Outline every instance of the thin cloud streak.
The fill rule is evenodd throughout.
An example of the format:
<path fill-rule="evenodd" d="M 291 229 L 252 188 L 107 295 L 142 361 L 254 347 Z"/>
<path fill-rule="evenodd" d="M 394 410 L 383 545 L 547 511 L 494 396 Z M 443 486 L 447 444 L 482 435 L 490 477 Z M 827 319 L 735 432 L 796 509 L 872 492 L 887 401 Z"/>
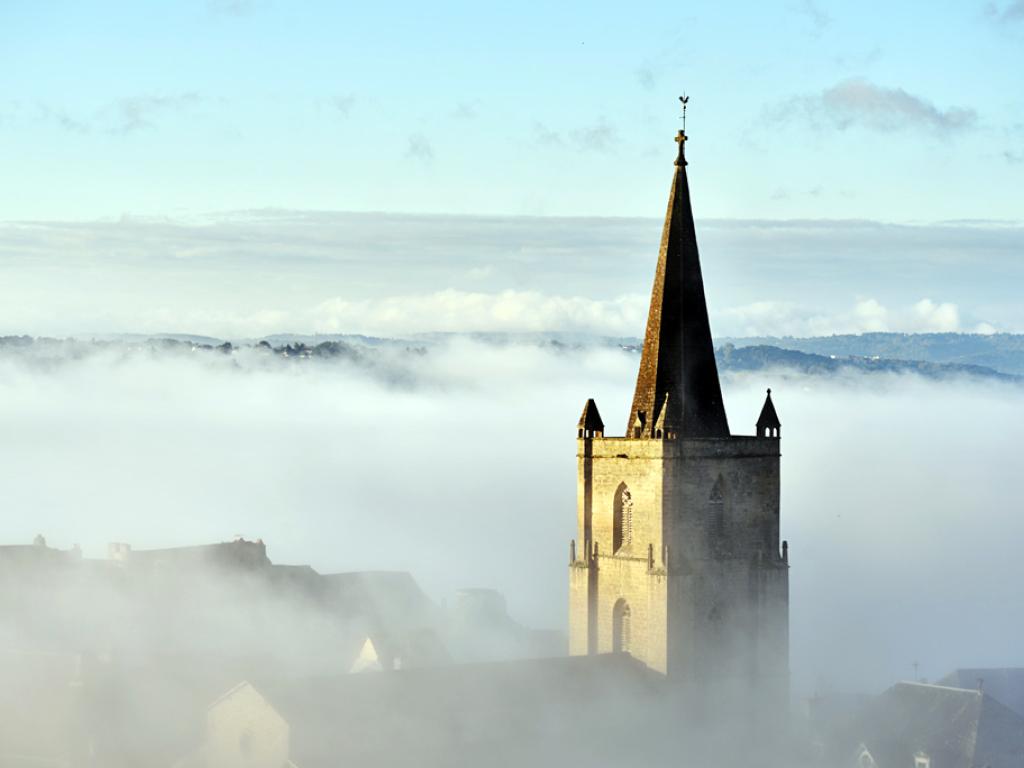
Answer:
<path fill-rule="evenodd" d="M 127 134 L 155 127 L 155 116 L 161 113 L 175 111 L 192 106 L 200 101 L 199 93 L 187 92 L 175 95 L 148 95 L 128 97 L 119 100 L 104 110 L 102 114 L 112 123 L 112 131 L 122 134 Z"/>
<path fill-rule="evenodd" d="M 255 0 L 207 0 L 207 7 L 210 12 L 217 15 L 240 16 L 244 16 L 253 12 L 256 6 Z"/>
<path fill-rule="evenodd" d="M 330 102 L 338 114 L 345 118 L 349 118 L 356 103 L 356 97 L 351 94 L 334 97 Z"/>
<path fill-rule="evenodd" d="M 818 36 L 831 24 L 832 20 L 831 16 L 827 13 L 813 0 L 802 0 L 795 8 L 796 12 L 804 17 L 810 22 L 814 35 Z"/>
<path fill-rule="evenodd" d="M 434 157 L 434 152 L 433 145 L 425 135 L 416 133 L 409 137 L 405 155 L 407 158 L 427 163 L 433 161 Z"/>
<path fill-rule="evenodd" d="M 89 117 L 74 114 L 64 108 L 42 103 L 38 105 L 36 117 L 39 121 L 52 123 L 66 132 L 83 135 L 99 131 L 122 136 L 156 128 L 158 115 L 181 111 L 202 102 L 202 98 L 198 92 L 183 92 L 176 94 L 149 94 L 129 96 L 115 100 L 99 108 Z"/>
<path fill-rule="evenodd" d="M 989 17 L 1001 23 L 1012 23 L 1024 21 L 1024 0 L 1012 0 L 1004 5 L 1003 4 L 989 3 L 986 7 L 986 12 Z"/>
<path fill-rule="evenodd" d="M 608 152 L 618 141 L 618 130 L 602 116 L 592 125 L 576 129 L 570 132 L 570 138 L 579 149 L 587 151 Z"/>
<path fill-rule="evenodd" d="M 883 132 L 892 132 L 904 130 L 926 130 L 939 133 L 960 133 L 974 128 L 977 122 L 976 110 L 967 107 L 951 106 L 944 109 L 924 98 L 910 93 L 903 89 L 881 86 L 862 78 L 850 78 L 813 95 L 794 97 L 771 111 L 770 115 L 777 123 L 800 119 L 817 129 L 828 128 L 843 131 L 857 127 Z"/>

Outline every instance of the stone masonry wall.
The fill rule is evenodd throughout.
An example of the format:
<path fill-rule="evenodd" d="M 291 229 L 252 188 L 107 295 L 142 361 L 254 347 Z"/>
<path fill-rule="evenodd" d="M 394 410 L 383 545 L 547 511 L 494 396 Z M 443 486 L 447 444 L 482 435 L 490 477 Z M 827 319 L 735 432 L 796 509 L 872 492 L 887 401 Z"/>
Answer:
<path fill-rule="evenodd" d="M 619 438 L 594 438 L 578 440 L 579 480 L 578 540 L 570 578 L 570 653 L 612 651 L 613 606 L 621 597 L 629 603 L 631 618 L 631 654 L 695 690 L 712 683 L 720 688 L 785 687 L 788 675 L 788 573 L 781 557 L 779 535 L 779 440 L 765 438 L 733 437 L 709 439 L 659 440 Z M 612 552 L 614 499 L 622 482 L 630 489 L 633 501 L 633 544 Z M 648 563 L 648 546 L 653 547 L 653 570 Z M 711 500 L 717 483 L 721 502 Z M 588 557 L 590 541 L 596 548 L 596 557 Z"/>

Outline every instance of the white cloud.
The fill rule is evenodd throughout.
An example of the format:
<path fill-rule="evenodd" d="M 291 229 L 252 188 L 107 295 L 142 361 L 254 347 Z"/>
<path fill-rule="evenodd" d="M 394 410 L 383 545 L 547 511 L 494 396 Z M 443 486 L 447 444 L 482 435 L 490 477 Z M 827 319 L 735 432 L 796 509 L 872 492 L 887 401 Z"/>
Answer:
<path fill-rule="evenodd" d="M 937 303 L 926 297 L 909 306 L 893 308 L 884 305 L 875 298 L 860 298 L 849 311 L 832 312 L 820 311 L 793 303 L 779 302 L 757 302 L 723 310 L 721 321 L 714 326 L 721 336 L 814 336 L 849 333 L 880 332 L 930 333 L 961 332 L 966 331 L 962 324 L 959 307 L 951 302 Z M 976 324 L 975 333 L 995 333 L 995 327 L 987 322 Z"/>
<path fill-rule="evenodd" d="M 926 298 L 916 303 L 913 308 L 913 316 L 918 322 L 917 327 L 909 329 L 925 332 L 956 332 L 961 329 L 960 325 L 959 310 L 955 304 L 947 303 L 937 304 Z"/>
<path fill-rule="evenodd" d="M 853 313 L 858 330 L 872 332 L 889 330 L 888 321 L 889 311 L 874 299 L 866 299 L 857 302 L 854 308 Z"/>

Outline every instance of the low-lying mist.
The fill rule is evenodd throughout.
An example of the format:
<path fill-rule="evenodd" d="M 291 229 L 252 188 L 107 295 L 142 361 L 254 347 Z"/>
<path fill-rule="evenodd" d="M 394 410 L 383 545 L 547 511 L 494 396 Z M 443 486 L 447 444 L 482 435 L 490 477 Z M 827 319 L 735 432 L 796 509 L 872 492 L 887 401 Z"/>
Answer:
<path fill-rule="evenodd" d="M 0 543 L 28 543 L 41 532 L 53 547 L 81 546 L 87 557 L 105 557 L 107 542 L 125 541 L 140 549 L 262 537 L 275 563 L 307 563 L 322 572 L 389 569 L 410 571 L 430 595 L 441 601 L 462 587 L 493 587 L 505 593 L 513 616 L 535 626 L 565 628 L 568 543 L 575 534 L 575 424 L 586 397 L 595 397 L 611 434 L 622 434 L 638 358 L 615 348 L 568 351 L 528 345 L 494 345 L 457 339 L 427 351 L 379 350 L 368 359 L 288 360 L 247 348 L 230 354 L 122 349 L 0 356 L 0 464 L 4 517 Z M 750 433 L 769 385 L 783 422 L 783 536 L 790 541 L 793 690 L 876 690 L 914 671 L 933 679 L 955 667 L 1021 665 L 1016 639 L 1024 627 L 1019 546 L 1024 528 L 1019 500 L 1019 436 L 1024 430 L 1024 389 L 969 380 L 928 381 L 912 376 L 800 377 L 782 371 L 725 377 L 726 402 L 733 433 Z"/>

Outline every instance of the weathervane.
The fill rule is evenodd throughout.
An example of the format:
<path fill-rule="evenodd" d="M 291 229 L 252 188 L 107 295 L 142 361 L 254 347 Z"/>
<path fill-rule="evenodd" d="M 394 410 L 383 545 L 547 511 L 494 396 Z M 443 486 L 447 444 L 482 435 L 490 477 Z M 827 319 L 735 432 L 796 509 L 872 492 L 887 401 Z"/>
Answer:
<path fill-rule="evenodd" d="M 686 113 L 687 106 L 689 98 L 684 92 L 684 95 L 679 97 L 679 99 L 682 105 L 682 117 L 683 125 L 682 130 L 685 135 Z"/>
<path fill-rule="evenodd" d="M 685 94 L 679 97 L 682 107 L 683 114 L 681 118 L 683 122 L 682 130 L 679 131 L 675 139 L 679 145 L 679 150 L 675 165 L 682 166 L 688 165 L 685 159 L 685 144 L 687 137 L 685 132 L 686 112 L 689 97 Z"/>

